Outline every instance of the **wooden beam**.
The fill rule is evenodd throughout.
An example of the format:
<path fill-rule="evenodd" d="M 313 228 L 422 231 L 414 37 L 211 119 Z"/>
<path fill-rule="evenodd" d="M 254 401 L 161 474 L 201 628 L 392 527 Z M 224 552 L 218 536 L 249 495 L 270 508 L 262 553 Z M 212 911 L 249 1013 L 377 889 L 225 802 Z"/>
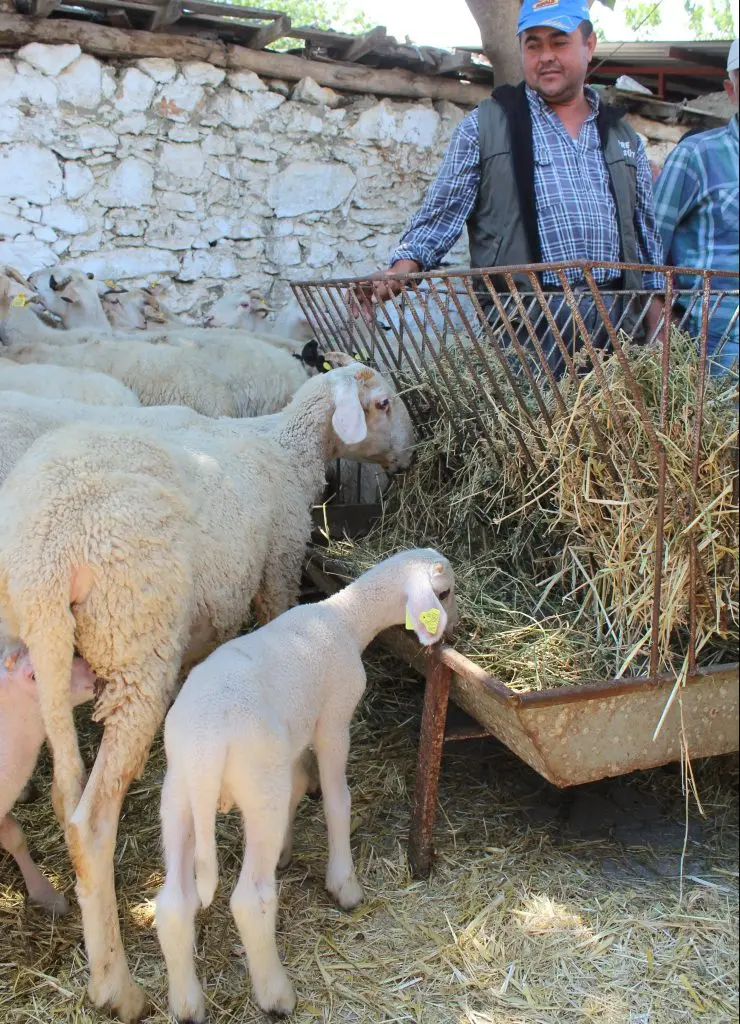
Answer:
<path fill-rule="evenodd" d="M 261 50 L 271 43 L 280 38 L 290 35 L 291 19 L 286 15 L 281 15 L 265 25 L 255 29 L 253 34 L 244 40 L 243 45 L 250 49 Z"/>
<path fill-rule="evenodd" d="M 155 10 L 151 18 L 148 28 L 153 32 L 173 24 L 179 20 L 183 12 L 183 5 L 182 0 L 163 0 L 162 4 Z"/>
<path fill-rule="evenodd" d="M 383 70 L 360 65 L 326 64 L 286 54 L 254 50 L 184 35 L 119 29 L 77 20 L 58 19 L 39 21 L 23 15 L 0 14 L 0 46 L 13 49 L 34 41 L 45 43 L 76 43 L 86 52 L 102 58 L 121 58 L 166 57 L 176 60 L 202 60 L 221 67 L 249 70 L 261 75 L 296 81 L 309 75 L 319 84 L 343 91 L 409 98 L 444 100 L 471 107 L 490 95 L 491 87 L 419 75 L 401 69 Z"/>
<path fill-rule="evenodd" d="M 676 60 L 698 65 L 709 68 L 718 68 L 726 71 L 727 58 L 698 52 L 688 48 L 671 46 L 668 51 L 669 57 Z M 671 68 L 665 69 L 670 72 Z"/>
<path fill-rule="evenodd" d="M 378 45 L 385 41 L 387 37 L 385 26 L 376 26 L 375 28 L 360 36 L 347 46 L 342 48 L 339 52 L 340 59 L 344 61 L 350 62 L 358 60 L 374 49 Z"/>

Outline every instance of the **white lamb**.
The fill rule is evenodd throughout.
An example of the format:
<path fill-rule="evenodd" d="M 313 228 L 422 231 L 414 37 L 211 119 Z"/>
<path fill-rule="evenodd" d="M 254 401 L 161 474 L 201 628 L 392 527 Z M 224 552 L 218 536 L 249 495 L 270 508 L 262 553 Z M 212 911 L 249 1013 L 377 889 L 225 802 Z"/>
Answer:
<path fill-rule="evenodd" d="M 44 435 L 31 446 L 0 486 L 0 618 L 27 647 L 35 668 L 69 851 L 74 865 L 91 975 L 89 994 L 97 1007 L 110 1005 L 125 1022 L 138 1019 L 146 1002 L 128 970 L 118 927 L 112 855 L 122 801 L 133 778 L 141 772 L 153 738 L 173 694 L 180 669 L 204 656 L 216 644 L 237 634 L 247 620 L 253 600 L 260 621 L 267 622 L 297 601 L 301 568 L 311 530 L 311 508 L 323 490 L 326 464 L 340 456 L 374 461 L 391 470 L 408 466 L 414 437 L 408 412 L 379 374 L 354 364 L 308 379 L 266 436 L 216 437 L 192 429 L 167 434 L 79 424 Z M 83 769 L 66 689 L 74 646 L 106 684 L 98 699 L 94 716 L 106 724 L 95 764 L 83 792 Z"/>
<path fill-rule="evenodd" d="M 22 365 L 0 357 L 0 391 L 23 392 L 30 395 L 49 398 L 64 398 L 92 405 L 138 407 L 140 403 L 132 390 L 111 376 L 90 370 L 37 364 Z"/>
<path fill-rule="evenodd" d="M 344 909 L 352 909 L 364 895 L 355 873 L 350 846 L 350 795 L 346 780 L 351 718 L 367 686 L 361 653 L 381 630 L 406 622 L 425 646 L 437 642 L 455 618 L 454 576 L 447 560 L 434 549 L 420 549 L 398 554 L 376 565 L 343 590 L 322 602 L 296 607 L 260 629 L 223 645 L 190 673 L 167 716 L 164 733 L 168 765 L 160 801 L 167 878 L 156 902 L 156 927 L 168 968 L 170 1010 L 178 1020 L 205 1021 L 205 1003 L 192 961 L 197 907 L 211 904 L 218 880 L 215 828 L 216 811 L 238 806 L 244 818 L 247 854 L 230 905 L 246 952 L 256 1001 L 263 1010 L 288 1015 L 295 1006 L 295 993 L 278 955 L 275 938 L 277 904 L 275 870 L 289 841 L 295 810 L 305 790 L 304 752 L 311 744 L 317 756 L 329 843 L 326 887 Z"/>
<path fill-rule="evenodd" d="M 65 327 L 69 329 L 96 329 L 99 335 L 110 333 L 112 328 L 103 308 L 97 284 L 92 273 L 86 273 L 78 269 L 58 266 L 33 273 L 28 280 L 31 289 L 39 294 L 46 308 L 60 317 Z"/>
<path fill-rule="evenodd" d="M 19 645 L 7 646 L 0 637 L 0 747 L 0 843 L 15 860 L 22 874 L 29 897 L 33 901 L 58 914 L 66 912 L 68 903 L 62 893 L 57 892 L 32 860 L 22 830 L 10 812 L 33 772 L 45 735 L 33 667 L 27 652 Z M 83 658 L 74 658 L 67 688 L 68 698 L 73 706 L 93 698 L 95 678 Z"/>

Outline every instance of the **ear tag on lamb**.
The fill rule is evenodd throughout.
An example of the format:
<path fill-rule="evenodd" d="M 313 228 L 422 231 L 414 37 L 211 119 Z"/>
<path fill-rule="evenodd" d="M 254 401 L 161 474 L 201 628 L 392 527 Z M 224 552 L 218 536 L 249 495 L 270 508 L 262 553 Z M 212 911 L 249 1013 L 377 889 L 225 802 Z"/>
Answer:
<path fill-rule="evenodd" d="M 419 615 L 419 620 L 431 635 L 436 635 L 440 620 L 440 612 L 437 608 L 433 608 L 423 611 Z"/>
<path fill-rule="evenodd" d="M 110 289 L 116 289 L 116 283 L 109 279 L 105 279 L 103 283 Z"/>
<path fill-rule="evenodd" d="M 322 365 L 322 368 L 324 372 L 328 372 L 332 370 L 332 365 L 329 361 L 325 360 L 324 361 Z"/>
<path fill-rule="evenodd" d="M 405 615 L 405 630 L 415 630 L 415 626 L 411 617 L 409 610 L 407 605 Z"/>
<path fill-rule="evenodd" d="M 25 293 L 19 291 L 14 297 L 11 302 L 11 306 L 16 308 L 21 307 L 25 307 L 27 304 L 27 299 Z"/>

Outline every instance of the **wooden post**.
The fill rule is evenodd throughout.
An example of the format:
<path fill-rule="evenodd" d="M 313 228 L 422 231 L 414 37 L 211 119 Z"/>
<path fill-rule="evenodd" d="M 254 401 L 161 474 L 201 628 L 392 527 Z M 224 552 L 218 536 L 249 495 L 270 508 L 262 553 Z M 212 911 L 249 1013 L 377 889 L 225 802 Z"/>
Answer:
<path fill-rule="evenodd" d="M 432 838 L 436 809 L 438 787 L 452 670 L 435 655 L 431 653 L 427 671 L 410 829 L 408 855 L 414 877 L 426 877 L 431 869 L 432 853 Z"/>

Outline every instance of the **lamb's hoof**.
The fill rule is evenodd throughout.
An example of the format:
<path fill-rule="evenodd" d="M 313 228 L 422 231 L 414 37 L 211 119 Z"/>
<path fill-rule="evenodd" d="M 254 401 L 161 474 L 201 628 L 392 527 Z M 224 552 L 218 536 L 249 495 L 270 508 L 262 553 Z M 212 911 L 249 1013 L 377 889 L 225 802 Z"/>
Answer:
<path fill-rule="evenodd" d="M 292 859 L 292 846 L 288 846 L 283 849 L 279 857 L 277 868 L 282 869 L 288 867 Z"/>
<path fill-rule="evenodd" d="M 259 990 L 255 989 L 255 995 L 257 1003 L 263 1011 L 280 1016 L 287 1016 L 292 1013 L 296 1005 L 296 996 L 292 985 L 286 973 L 282 971 L 273 978 L 264 986 L 260 986 Z"/>
<path fill-rule="evenodd" d="M 69 905 L 67 900 L 63 894 L 54 890 L 50 885 L 50 891 L 48 894 L 38 895 L 29 894 L 29 899 L 37 906 L 41 909 L 50 914 L 61 917 L 68 913 L 69 909 Z"/>
<path fill-rule="evenodd" d="M 99 985 L 95 985 L 91 980 L 88 990 L 88 995 L 96 1007 L 106 1010 L 109 1014 L 126 1024 L 135 1024 L 145 1016 L 148 1008 L 148 1000 L 143 989 L 128 977 L 125 982 L 114 987 L 109 979 L 104 981 Z"/>
<path fill-rule="evenodd" d="M 178 1024 L 203 1024 L 206 1020 L 206 1010 L 204 994 L 198 983 L 185 996 L 179 1000 L 179 1007 L 173 1000 L 171 995 L 169 1002 L 170 1011 Z"/>
<path fill-rule="evenodd" d="M 363 890 L 354 873 L 336 884 L 327 879 L 327 889 L 337 902 L 342 909 L 348 910 L 352 910 L 362 902 L 363 898 Z"/>

